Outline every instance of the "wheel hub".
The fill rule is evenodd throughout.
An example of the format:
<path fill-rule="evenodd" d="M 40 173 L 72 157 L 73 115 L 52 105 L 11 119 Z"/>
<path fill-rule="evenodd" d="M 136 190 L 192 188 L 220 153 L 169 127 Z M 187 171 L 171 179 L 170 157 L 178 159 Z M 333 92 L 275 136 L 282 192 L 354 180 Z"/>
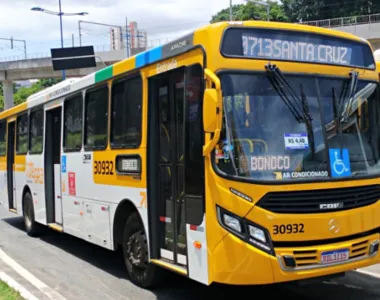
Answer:
<path fill-rule="evenodd" d="M 127 251 L 128 255 L 127 256 L 132 265 L 142 268 L 146 265 L 146 256 L 144 246 L 144 240 L 140 233 L 138 232 L 130 236 L 127 243 Z"/>

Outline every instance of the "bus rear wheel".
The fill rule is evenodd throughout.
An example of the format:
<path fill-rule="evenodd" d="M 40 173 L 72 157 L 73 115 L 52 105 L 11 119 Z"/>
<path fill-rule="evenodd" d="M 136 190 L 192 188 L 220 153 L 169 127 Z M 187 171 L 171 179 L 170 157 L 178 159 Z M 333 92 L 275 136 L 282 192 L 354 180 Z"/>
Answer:
<path fill-rule="evenodd" d="M 151 288 L 157 285 L 162 280 L 162 270 L 158 267 L 153 265 L 148 262 L 148 255 L 147 238 L 143 226 L 137 213 L 132 213 L 125 224 L 123 239 L 123 255 L 127 271 L 131 281 L 135 284 L 143 288 Z"/>
<path fill-rule="evenodd" d="M 39 225 L 35 220 L 34 210 L 33 201 L 31 194 L 27 191 L 24 196 L 24 200 L 23 211 L 25 228 L 28 235 L 34 237 L 38 235 L 39 233 Z"/>

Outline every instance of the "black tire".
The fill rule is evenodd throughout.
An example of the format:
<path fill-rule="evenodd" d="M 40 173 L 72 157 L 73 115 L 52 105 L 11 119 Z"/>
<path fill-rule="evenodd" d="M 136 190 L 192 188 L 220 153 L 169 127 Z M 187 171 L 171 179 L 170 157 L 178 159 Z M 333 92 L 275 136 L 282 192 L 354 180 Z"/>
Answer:
<path fill-rule="evenodd" d="M 148 257 L 147 238 L 143 226 L 137 213 L 132 213 L 126 221 L 123 236 L 122 247 L 124 260 L 129 277 L 132 282 L 142 288 L 152 288 L 158 285 L 163 280 L 163 269 L 157 266 L 148 263 Z"/>
<path fill-rule="evenodd" d="M 24 221 L 25 229 L 28 235 L 34 237 L 38 236 L 40 232 L 40 228 L 38 223 L 35 222 L 33 199 L 30 193 L 26 191 L 24 198 L 24 205 L 23 209 Z"/>

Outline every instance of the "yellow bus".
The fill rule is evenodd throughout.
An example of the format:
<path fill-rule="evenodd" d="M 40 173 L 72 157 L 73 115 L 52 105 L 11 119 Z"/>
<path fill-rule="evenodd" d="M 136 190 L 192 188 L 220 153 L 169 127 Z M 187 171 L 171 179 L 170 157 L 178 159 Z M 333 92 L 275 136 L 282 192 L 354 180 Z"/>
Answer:
<path fill-rule="evenodd" d="M 208 285 L 214 282 L 236 285 L 253 285 L 295 281 L 338 274 L 379 263 L 380 205 L 380 144 L 378 72 L 370 44 L 355 36 L 331 30 L 296 24 L 247 21 L 243 22 L 224 22 L 205 26 L 179 39 L 129 58 L 85 77 L 69 79 L 32 96 L 25 103 L 0 113 L 0 176 L 1 202 L 9 210 L 24 217 L 26 232 L 35 237 L 42 225 L 77 237 L 110 250 L 122 249 L 128 274 L 134 283 L 147 288 L 159 283 L 166 269 Z"/>

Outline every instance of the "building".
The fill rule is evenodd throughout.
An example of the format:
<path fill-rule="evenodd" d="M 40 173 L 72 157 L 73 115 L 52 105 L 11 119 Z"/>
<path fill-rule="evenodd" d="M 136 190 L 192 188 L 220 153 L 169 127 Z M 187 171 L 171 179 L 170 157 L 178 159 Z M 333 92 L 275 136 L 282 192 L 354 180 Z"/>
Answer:
<path fill-rule="evenodd" d="M 110 29 L 110 40 L 111 50 L 120 50 L 125 49 L 128 44 L 129 54 L 134 55 L 147 49 L 147 32 L 143 30 L 139 30 L 137 22 L 130 22 L 128 26 L 128 33 L 126 30 L 126 26 L 114 27 Z"/>

